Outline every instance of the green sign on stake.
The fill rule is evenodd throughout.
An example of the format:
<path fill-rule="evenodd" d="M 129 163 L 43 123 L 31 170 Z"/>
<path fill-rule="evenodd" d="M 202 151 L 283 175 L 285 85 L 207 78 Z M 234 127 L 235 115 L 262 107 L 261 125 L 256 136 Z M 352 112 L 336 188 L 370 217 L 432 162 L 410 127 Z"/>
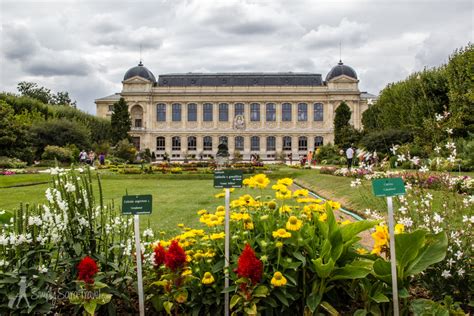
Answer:
<path fill-rule="evenodd" d="M 242 188 L 243 172 L 242 170 L 216 170 L 214 173 L 214 188 Z"/>
<path fill-rule="evenodd" d="M 122 215 L 132 215 L 151 214 L 152 210 L 152 195 L 128 195 L 122 197 Z"/>
<path fill-rule="evenodd" d="M 382 179 L 378 179 L 372 180 L 372 186 L 374 195 L 380 197 L 384 197 L 400 195 L 405 195 L 405 187 L 402 178 L 384 178 Z"/>

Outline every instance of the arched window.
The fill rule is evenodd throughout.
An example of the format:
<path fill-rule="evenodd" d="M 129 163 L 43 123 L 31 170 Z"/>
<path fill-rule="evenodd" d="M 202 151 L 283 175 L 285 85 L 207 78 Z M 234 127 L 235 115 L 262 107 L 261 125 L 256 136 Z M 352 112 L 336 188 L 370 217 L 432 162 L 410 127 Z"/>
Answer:
<path fill-rule="evenodd" d="M 242 103 L 237 103 L 235 104 L 234 105 L 234 117 L 238 115 L 244 115 L 244 104 Z"/>
<path fill-rule="evenodd" d="M 227 103 L 220 103 L 219 106 L 219 121 L 228 121 L 229 119 L 229 110 L 228 112 L 229 107 Z"/>
<path fill-rule="evenodd" d="M 172 120 L 173 122 L 177 122 L 181 121 L 181 104 L 177 103 L 173 103 L 175 104 L 172 104 Z"/>
<path fill-rule="evenodd" d="M 274 103 L 267 103 L 266 106 L 266 121 L 276 121 L 276 107 Z"/>
<path fill-rule="evenodd" d="M 203 139 L 203 150 L 208 151 L 212 151 L 212 137 L 208 136 L 205 136 Z"/>
<path fill-rule="evenodd" d="M 172 150 L 175 151 L 180 151 L 181 149 L 181 138 L 179 136 L 176 136 L 172 137 Z"/>
<path fill-rule="evenodd" d="M 235 150 L 242 151 L 244 150 L 244 137 L 240 136 L 236 136 L 235 139 Z"/>
<path fill-rule="evenodd" d="M 286 151 L 291 151 L 292 149 L 292 140 L 290 136 L 287 136 L 283 137 L 283 150 Z"/>
<path fill-rule="evenodd" d="M 164 122 L 166 121 L 166 104 L 160 103 L 161 104 L 157 104 L 157 121 Z"/>
<path fill-rule="evenodd" d="M 197 141 L 195 136 L 189 136 L 187 139 L 187 150 L 190 151 L 195 151 L 197 147 Z"/>
<path fill-rule="evenodd" d="M 321 103 L 315 103 L 314 106 L 314 121 L 323 121 L 323 104 Z"/>
<path fill-rule="evenodd" d="M 204 103 L 206 104 L 203 104 L 203 121 L 213 121 L 213 104 L 208 103 Z"/>
<path fill-rule="evenodd" d="M 142 125 L 143 119 L 143 108 L 139 105 L 137 104 L 132 107 L 130 112 L 133 126 L 135 128 L 141 128 L 144 126 Z"/>
<path fill-rule="evenodd" d="M 275 136 L 268 136 L 266 140 L 266 150 L 269 151 L 275 151 L 276 149 L 276 140 Z"/>
<path fill-rule="evenodd" d="M 251 121 L 260 121 L 260 104 L 256 103 L 252 103 L 250 106 L 251 114 L 250 112 L 250 117 Z"/>
<path fill-rule="evenodd" d="M 251 139 L 251 150 L 254 151 L 259 151 L 260 149 L 260 138 L 257 136 L 252 136 Z"/>
<path fill-rule="evenodd" d="M 289 103 L 283 103 L 282 106 L 282 121 L 292 121 L 292 105 Z"/>
<path fill-rule="evenodd" d="M 314 146 L 316 150 L 316 147 L 323 146 L 323 137 L 321 136 L 316 136 L 314 140 Z"/>
<path fill-rule="evenodd" d="M 156 138 L 156 150 L 159 151 L 164 151 L 165 149 L 165 137 L 164 137 L 161 136 Z"/>
<path fill-rule="evenodd" d="M 226 136 L 220 136 L 219 139 L 219 144 L 224 144 L 228 145 L 228 137 Z"/>
<path fill-rule="evenodd" d="M 301 151 L 307 151 L 308 147 L 308 143 L 307 138 L 306 136 L 302 136 L 298 138 L 298 150 Z"/>
<path fill-rule="evenodd" d="M 193 121 L 197 121 L 197 104 L 193 103 L 191 103 L 187 105 L 188 110 L 187 113 L 188 120 L 189 122 Z"/>
<path fill-rule="evenodd" d="M 298 121 L 307 121 L 308 117 L 307 111 L 308 109 L 308 107 L 306 103 L 299 103 L 298 106 Z"/>

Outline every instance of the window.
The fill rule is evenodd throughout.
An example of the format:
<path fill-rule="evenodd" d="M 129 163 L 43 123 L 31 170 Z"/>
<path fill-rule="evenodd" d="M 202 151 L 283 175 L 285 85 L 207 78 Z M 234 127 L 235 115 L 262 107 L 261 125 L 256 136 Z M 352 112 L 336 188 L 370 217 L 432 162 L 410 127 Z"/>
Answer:
<path fill-rule="evenodd" d="M 235 137 L 235 150 L 243 151 L 244 149 L 244 137 L 240 136 L 236 136 L 238 137 Z"/>
<path fill-rule="evenodd" d="M 166 121 L 166 104 L 157 104 L 157 121 L 162 121 L 162 122 Z"/>
<path fill-rule="evenodd" d="M 287 136 L 283 137 L 283 150 L 287 151 L 291 151 L 292 149 L 292 141 L 290 136 Z"/>
<path fill-rule="evenodd" d="M 142 126 L 142 119 L 135 119 L 134 122 L 134 127 L 139 128 L 143 127 Z"/>
<path fill-rule="evenodd" d="M 238 115 L 244 115 L 244 104 L 242 103 L 236 103 L 234 106 L 234 117 Z"/>
<path fill-rule="evenodd" d="M 112 104 L 113 105 L 108 105 L 108 110 L 109 112 L 113 112 L 114 110 L 114 105 Z"/>
<path fill-rule="evenodd" d="M 219 144 L 224 144 L 228 145 L 228 137 L 224 136 L 220 136 L 222 137 L 219 137 Z"/>
<path fill-rule="evenodd" d="M 250 117 L 251 121 L 260 121 L 260 104 L 256 103 L 252 103 L 250 106 L 251 108 L 251 112 Z"/>
<path fill-rule="evenodd" d="M 213 121 L 213 105 L 209 103 L 205 103 L 204 105 L 203 103 L 203 121 Z"/>
<path fill-rule="evenodd" d="M 266 121 L 276 121 L 276 107 L 274 103 L 270 103 L 266 104 Z"/>
<path fill-rule="evenodd" d="M 177 103 L 173 103 L 175 104 L 172 104 L 172 120 L 173 122 L 177 122 L 181 121 L 181 104 Z"/>
<path fill-rule="evenodd" d="M 315 103 L 314 106 L 314 121 L 323 121 L 323 104 L 321 103 Z"/>
<path fill-rule="evenodd" d="M 228 108 L 228 104 L 224 103 L 220 103 L 222 104 L 219 104 L 219 121 L 228 121 L 229 117 Z"/>
<path fill-rule="evenodd" d="M 266 140 L 266 150 L 269 151 L 275 151 L 276 149 L 276 138 L 273 136 L 268 136 Z"/>
<path fill-rule="evenodd" d="M 137 150 L 138 151 L 140 151 L 140 137 L 132 137 L 132 143 Z"/>
<path fill-rule="evenodd" d="M 161 137 L 161 136 L 156 138 L 156 150 L 159 151 L 164 151 L 165 149 L 165 137 Z"/>
<path fill-rule="evenodd" d="M 257 136 L 252 136 L 251 139 L 251 150 L 254 151 L 259 151 L 260 149 L 260 138 Z"/>
<path fill-rule="evenodd" d="M 308 137 L 302 136 L 298 138 L 298 150 L 301 151 L 307 151 L 308 147 L 308 143 L 307 138 Z"/>
<path fill-rule="evenodd" d="M 316 147 L 323 146 L 323 137 L 321 136 L 316 136 L 314 140 L 314 146 L 316 150 Z"/>
<path fill-rule="evenodd" d="M 187 114 L 188 120 L 189 122 L 193 121 L 197 121 L 197 104 L 193 103 L 191 103 L 187 105 L 188 112 Z"/>
<path fill-rule="evenodd" d="M 299 103 L 298 106 L 298 121 L 307 121 L 307 104 L 305 103 Z"/>
<path fill-rule="evenodd" d="M 176 136 L 172 137 L 172 150 L 175 151 L 180 151 L 181 149 L 181 138 L 179 136 Z"/>
<path fill-rule="evenodd" d="M 292 105 L 289 103 L 283 103 L 282 106 L 282 121 L 291 121 L 292 119 Z"/>
<path fill-rule="evenodd" d="M 189 136 L 187 139 L 187 147 L 188 151 L 195 151 L 197 146 L 197 142 L 196 137 L 192 136 Z"/>
<path fill-rule="evenodd" d="M 203 139 L 203 150 L 210 151 L 212 151 L 212 137 L 208 136 L 205 136 Z"/>

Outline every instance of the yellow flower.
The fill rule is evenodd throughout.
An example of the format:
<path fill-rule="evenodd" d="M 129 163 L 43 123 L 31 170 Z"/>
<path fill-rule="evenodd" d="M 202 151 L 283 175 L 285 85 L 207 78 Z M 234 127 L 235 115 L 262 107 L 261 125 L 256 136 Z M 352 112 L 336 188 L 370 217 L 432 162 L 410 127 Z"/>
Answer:
<path fill-rule="evenodd" d="M 271 280 L 271 284 L 276 287 L 278 287 L 286 285 L 287 281 L 287 279 L 283 276 L 281 272 L 277 271 L 278 272 L 275 272 L 272 279 Z"/>
<path fill-rule="evenodd" d="M 247 186 L 251 188 L 255 188 L 256 186 L 256 185 L 255 181 L 253 177 L 249 178 L 247 178 L 243 180 L 243 185 Z"/>
<path fill-rule="evenodd" d="M 346 220 L 342 222 L 341 225 L 342 226 L 344 226 L 349 224 L 352 222 L 350 220 Z"/>
<path fill-rule="evenodd" d="M 272 234 L 274 238 L 289 238 L 291 237 L 291 233 L 286 231 L 285 229 L 281 228 L 276 231 L 273 231 Z"/>
<path fill-rule="evenodd" d="M 308 190 L 304 189 L 301 189 L 294 191 L 293 195 L 295 198 L 303 196 L 303 197 L 307 197 L 309 193 Z"/>
<path fill-rule="evenodd" d="M 292 209 L 291 207 L 287 205 L 283 205 L 283 206 L 279 208 L 279 213 L 282 214 L 287 213 L 291 213 Z"/>
<path fill-rule="evenodd" d="M 286 192 L 276 192 L 275 195 L 276 198 L 281 200 L 290 199 L 292 195 L 291 191 L 290 190 L 286 190 Z"/>
<path fill-rule="evenodd" d="M 180 228 L 184 228 L 185 225 L 181 223 L 180 222 L 177 226 Z"/>
<path fill-rule="evenodd" d="M 190 275 L 192 274 L 192 270 L 190 269 L 185 269 L 181 274 L 181 276 L 185 276 Z M 188 261 L 187 259 L 188 263 L 190 260 Z"/>
<path fill-rule="evenodd" d="M 203 209 L 199 210 L 197 213 L 198 215 L 202 215 L 207 214 L 207 210 Z"/>
<path fill-rule="evenodd" d="M 283 243 L 279 241 L 275 243 L 275 247 L 280 248 L 281 248 L 283 247 Z"/>
<path fill-rule="evenodd" d="M 336 210 L 341 208 L 341 204 L 338 202 L 330 201 L 325 202 L 331 206 L 333 210 Z"/>
<path fill-rule="evenodd" d="M 208 285 L 214 283 L 215 280 L 213 276 L 210 272 L 205 272 L 205 273 L 201 281 L 202 283 L 203 284 Z"/>
<path fill-rule="evenodd" d="M 319 203 L 322 201 L 319 199 L 308 197 L 304 198 L 301 198 L 297 199 L 297 202 L 300 203 Z"/>
<path fill-rule="evenodd" d="M 286 186 L 288 186 L 292 185 L 293 181 L 292 179 L 288 178 L 282 178 L 277 181 L 277 184 L 282 184 Z"/>
<path fill-rule="evenodd" d="M 210 239 L 213 240 L 223 239 L 225 237 L 225 233 L 223 232 L 219 233 L 214 233 L 210 235 Z"/>
<path fill-rule="evenodd" d="M 251 230 L 255 229 L 254 228 L 254 225 L 250 217 L 249 218 L 245 218 L 243 221 L 244 225 L 244 229 Z"/>
<path fill-rule="evenodd" d="M 225 212 L 225 207 L 221 205 L 216 208 L 216 212 Z"/>
<path fill-rule="evenodd" d="M 296 231 L 300 230 L 302 225 L 302 220 L 300 220 L 295 216 L 290 216 L 286 224 L 286 228 L 287 230 Z"/>
<path fill-rule="evenodd" d="M 370 235 L 374 238 L 374 247 L 371 253 L 379 254 L 381 252 L 382 248 L 388 245 L 389 237 L 388 230 L 386 226 L 382 226 L 378 225 L 376 227 L 376 231 Z"/>
<path fill-rule="evenodd" d="M 382 247 L 378 245 L 374 245 L 374 247 L 372 251 L 371 250 L 371 254 L 375 254 L 379 255 L 382 250 Z"/>
<path fill-rule="evenodd" d="M 232 212 L 230 216 L 231 220 L 238 221 L 242 220 L 243 218 L 244 213 L 240 213 Z"/>
<path fill-rule="evenodd" d="M 219 193 L 215 195 L 215 198 L 221 198 L 225 197 L 225 193 Z"/>
<path fill-rule="evenodd" d="M 262 174 L 258 174 L 253 177 L 256 187 L 261 188 L 266 188 L 270 182 L 270 181 L 266 175 Z"/>
<path fill-rule="evenodd" d="M 266 221 L 269 217 L 269 215 L 262 215 L 260 218 L 261 221 Z"/>
<path fill-rule="evenodd" d="M 223 223 L 224 219 L 223 217 L 220 217 L 216 215 L 210 215 L 207 221 L 205 222 L 208 227 L 213 227 L 219 225 Z"/>
<path fill-rule="evenodd" d="M 324 213 L 320 215 L 318 219 L 323 222 L 327 220 L 327 215 L 328 214 Z"/>
<path fill-rule="evenodd" d="M 394 228 L 394 230 L 395 234 L 399 234 L 404 232 L 404 225 L 400 223 L 398 224 L 396 224 Z"/>
<path fill-rule="evenodd" d="M 285 191 L 287 190 L 287 186 L 283 184 L 276 184 L 272 186 L 272 189 L 276 191 Z"/>
<path fill-rule="evenodd" d="M 368 251 L 364 248 L 359 248 L 355 250 L 358 252 L 356 253 L 363 255 L 368 253 Z"/>
<path fill-rule="evenodd" d="M 269 204 L 268 205 L 269 209 L 273 210 L 276 209 L 277 204 L 275 203 L 277 202 L 271 201 L 267 203 Z"/>

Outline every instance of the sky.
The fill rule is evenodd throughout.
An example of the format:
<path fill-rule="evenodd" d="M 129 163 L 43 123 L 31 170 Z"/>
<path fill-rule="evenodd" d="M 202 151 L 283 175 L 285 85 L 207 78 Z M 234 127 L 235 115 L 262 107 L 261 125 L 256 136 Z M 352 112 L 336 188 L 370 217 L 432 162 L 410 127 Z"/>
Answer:
<path fill-rule="evenodd" d="M 145 66 L 157 76 L 167 73 L 200 72 L 308 72 L 321 74 L 324 78 L 341 57 L 344 63 L 354 68 L 359 76 L 359 90 L 377 94 L 389 83 L 404 80 L 410 73 L 444 64 L 455 49 L 473 42 L 474 13 L 473 0 L 220 0 L 0 0 L 0 91 L 15 92 L 18 83 L 22 81 L 34 82 L 55 92 L 67 90 L 80 109 L 95 114 L 95 99 L 121 91 L 123 76 L 128 69 L 137 65 L 141 58 Z"/>

